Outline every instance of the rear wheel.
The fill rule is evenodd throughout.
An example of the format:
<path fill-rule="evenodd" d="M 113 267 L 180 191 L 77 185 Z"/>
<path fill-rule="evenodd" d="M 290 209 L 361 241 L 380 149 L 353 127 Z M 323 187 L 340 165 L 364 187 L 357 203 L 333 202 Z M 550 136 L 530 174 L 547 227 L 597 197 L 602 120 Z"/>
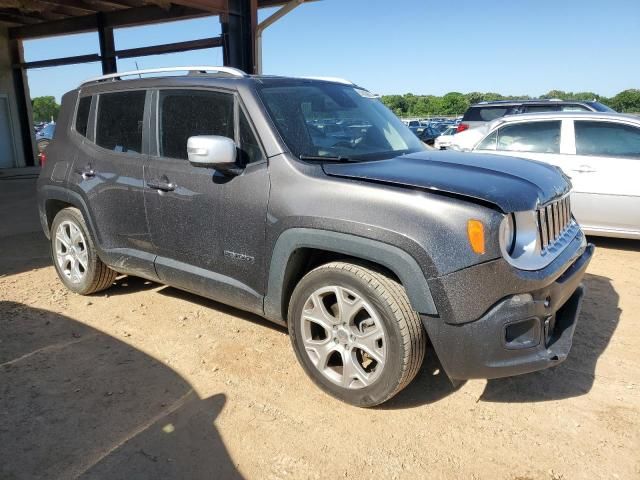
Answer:
<path fill-rule="evenodd" d="M 403 287 L 396 281 L 367 267 L 343 262 L 331 262 L 310 272 L 299 282 L 291 298 L 288 319 L 290 337 L 298 359 L 311 379 L 328 393 L 339 399 L 356 406 L 369 407 L 385 402 L 407 386 L 419 371 L 426 350 L 426 336 L 418 314 L 412 309 Z"/>
<path fill-rule="evenodd" d="M 51 230 L 52 259 L 58 275 L 66 287 L 73 292 L 83 295 L 94 293 L 109 288 L 118 274 L 109 268 L 98 258 L 94 243 L 88 232 L 83 216 L 77 208 L 65 208 L 58 213 L 54 219 Z"/>

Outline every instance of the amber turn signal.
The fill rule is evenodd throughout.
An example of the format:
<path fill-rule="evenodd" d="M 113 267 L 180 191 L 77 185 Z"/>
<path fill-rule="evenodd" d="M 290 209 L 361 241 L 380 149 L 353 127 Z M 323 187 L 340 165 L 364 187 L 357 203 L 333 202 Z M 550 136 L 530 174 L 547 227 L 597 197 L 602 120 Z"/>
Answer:
<path fill-rule="evenodd" d="M 483 255 L 485 252 L 485 241 L 484 226 L 482 222 L 478 220 L 472 219 L 468 221 L 467 227 L 468 239 L 472 249 L 476 254 Z"/>

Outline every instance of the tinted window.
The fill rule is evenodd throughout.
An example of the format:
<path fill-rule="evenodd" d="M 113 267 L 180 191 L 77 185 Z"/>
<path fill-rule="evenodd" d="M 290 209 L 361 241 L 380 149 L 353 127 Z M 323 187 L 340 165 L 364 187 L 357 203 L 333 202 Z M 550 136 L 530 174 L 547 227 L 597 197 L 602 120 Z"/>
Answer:
<path fill-rule="evenodd" d="M 580 105 L 563 105 L 561 108 L 562 111 L 591 111 L 586 106 Z"/>
<path fill-rule="evenodd" d="M 96 143 L 103 148 L 119 152 L 140 153 L 142 149 L 142 139 L 143 117 L 145 97 L 145 91 L 131 91 L 103 94 L 99 96 L 96 132 Z"/>
<path fill-rule="evenodd" d="M 550 105 L 527 105 L 524 110 L 528 113 L 558 111 L 559 107 L 558 105 L 548 104 Z"/>
<path fill-rule="evenodd" d="M 466 112 L 463 118 L 463 121 L 490 121 L 516 112 L 517 108 L 516 106 L 489 106 L 487 107 L 470 107 Z"/>
<path fill-rule="evenodd" d="M 234 139 L 234 97 L 230 94 L 215 92 L 192 90 L 166 90 L 160 92 L 159 105 L 159 121 L 160 155 L 174 158 L 187 159 L 187 141 L 189 137 L 200 135 L 218 135 Z"/>
<path fill-rule="evenodd" d="M 599 102 L 589 102 L 589 104 L 595 111 L 602 112 L 616 112 L 613 109 Z"/>
<path fill-rule="evenodd" d="M 587 121 L 575 121 L 576 151 L 577 155 L 595 155 L 608 156 L 631 157 L 640 158 L 640 129 L 631 126 L 607 122 Z"/>
<path fill-rule="evenodd" d="M 86 136 L 88 124 L 89 114 L 91 102 L 92 97 L 88 96 L 89 97 L 82 97 L 79 102 L 77 111 L 76 118 L 75 128 L 77 132 L 84 136 Z"/>
<path fill-rule="evenodd" d="M 561 121 L 542 121 L 538 122 L 519 123 L 505 126 L 499 129 L 496 149 L 502 151 L 547 153 L 559 153 L 560 139 L 560 133 Z"/>
<path fill-rule="evenodd" d="M 245 165 L 259 161 L 264 159 L 260 146 L 253 132 L 244 112 L 240 111 L 239 129 L 240 149 L 240 164 Z"/>

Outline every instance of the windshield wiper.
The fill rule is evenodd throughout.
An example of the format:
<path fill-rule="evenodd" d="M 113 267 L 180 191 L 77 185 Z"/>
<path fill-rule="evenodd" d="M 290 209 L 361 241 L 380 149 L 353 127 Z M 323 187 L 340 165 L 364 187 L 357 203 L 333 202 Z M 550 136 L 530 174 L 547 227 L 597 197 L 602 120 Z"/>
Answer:
<path fill-rule="evenodd" d="M 299 159 L 303 161 L 319 161 L 347 163 L 350 162 L 356 162 L 357 160 L 342 156 L 321 156 L 303 155 L 299 155 Z"/>

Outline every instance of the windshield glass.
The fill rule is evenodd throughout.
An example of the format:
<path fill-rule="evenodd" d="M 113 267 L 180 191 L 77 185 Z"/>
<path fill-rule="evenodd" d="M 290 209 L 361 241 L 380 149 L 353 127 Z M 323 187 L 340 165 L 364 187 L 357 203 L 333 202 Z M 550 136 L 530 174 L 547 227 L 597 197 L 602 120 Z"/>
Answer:
<path fill-rule="evenodd" d="M 424 150 L 422 142 L 389 110 L 372 94 L 364 90 L 351 86 L 320 82 L 292 80 L 290 84 L 281 81 L 271 84 L 267 83 L 259 86 L 259 92 L 276 127 L 292 153 L 299 157 L 341 157 L 366 160 L 381 159 Z"/>

